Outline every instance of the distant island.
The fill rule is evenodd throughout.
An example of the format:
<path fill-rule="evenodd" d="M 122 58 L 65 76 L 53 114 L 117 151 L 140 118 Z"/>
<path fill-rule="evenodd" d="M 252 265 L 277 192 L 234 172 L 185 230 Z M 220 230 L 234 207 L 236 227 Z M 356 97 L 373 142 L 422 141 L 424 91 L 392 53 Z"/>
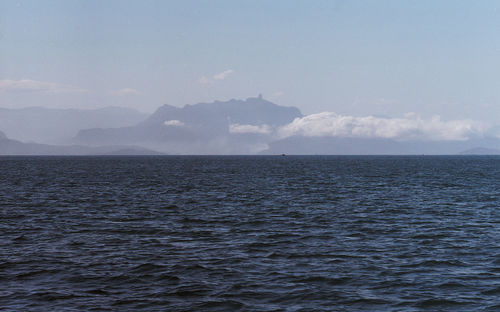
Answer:
<path fill-rule="evenodd" d="M 468 138 L 448 138 L 428 139 L 420 136 L 417 128 L 414 137 L 405 138 L 356 135 L 356 118 L 346 117 L 353 123 L 351 128 L 344 126 L 341 132 L 335 132 L 335 124 L 344 117 L 329 113 L 304 116 L 298 108 L 278 105 L 259 96 L 240 100 L 235 99 L 181 106 L 163 105 L 150 115 L 124 108 L 114 107 L 92 110 L 34 108 L 12 109 L 0 109 L 0 130 L 5 132 L 0 136 L 0 155 L 148 155 L 164 154 L 179 155 L 187 154 L 240 155 L 312 155 L 316 154 L 331 155 L 453 155 L 500 155 L 500 139 L 493 136 L 483 136 L 475 135 Z M 377 121 L 384 122 L 391 120 L 381 118 Z M 326 130 L 319 127 L 326 125 Z M 322 119 L 315 123 L 315 119 Z"/>
<path fill-rule="evenodd" d="M 78 145 L 55 145 L 32 143 L 25 143 L 15 140 L 11 140 L 2 132 L 0 132 L 0 155 L 45 155 L 49 156 L 58 155 L 133 155 L 161 155 L 161 153 L 148 149 L 140 147 L 128 146 L 107 146 L 93 147 Z"/>
<path fill-rule="evenodd" d="M 474 148 L 463 151 L 459 154 L 464 155 L 500 155 L 500 149 L 492 148 L 485 148 L 477 147 L 479 148 Z"/>

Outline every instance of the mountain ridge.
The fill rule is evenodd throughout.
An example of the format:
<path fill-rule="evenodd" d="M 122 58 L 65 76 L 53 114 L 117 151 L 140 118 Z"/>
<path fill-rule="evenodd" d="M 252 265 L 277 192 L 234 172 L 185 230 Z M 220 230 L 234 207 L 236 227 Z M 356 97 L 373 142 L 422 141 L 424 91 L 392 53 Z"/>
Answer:
<path fill-rule="evenodd" d="M 161 153 L 141 147 L 133 146 L 105 146 L 93 147 L 78 145 L 54 145 L 35 143 L 27 143 L 10 139 L 0 130 L 0 155 L 4 156 L 27 155 L 45 155 L 49 156 L 78 155 L 161 155 Z"/>
<path fill-rule="evenodd" d="M 391 138 L 352 136 L 349 131 L 333 136 L 337 132 L 320 129 L 321 125 L 327 129 L 334 129 L 338 119 L 333 119 L 332 124 L 325 123 L 313 124 L 308 116 L 303 116 L 299 109 L 275 104 L 260 97 L 253 97 L 242 100 L 215 101 L 207 103 L 190 104 L 180 107 L 165 104 L 159 107 L 156 111 L 133 124 L 121 127 L 109 127 L 82 129 L 64 146 L 51 144 L 50 146 L 11 139 L 8 133 L 0 133 L 0 139 L 4 141 L 3 148 L 16 146 L 24 152 L 28 147 L 22 144 L 35 144 L 30 147 L 29 153 L 36 153 L 36 149 L 51 153 L 100 153 L 104 152 L 121 153 L 136 153 L 138 149 L 144 149 L 146 153 L 187 154 L 211 155 L 232 154 L 236 155 L 259 154 L 267 155 L 284 154 L 311 155 L 315 154 L 334 155 L 411 155 L 432 154 L 436 155 L 481 154 L 500 154 L 500 139 L 480 133 L 469 133 L 464 137 L 457 136 L 446 139 L 434 140 L 425 136 L 404 140 L 400 137 Z M 106 107 L 98 110 L 112 114 L 125 111 L 118 107 Z M 43 112 L 44 108 L 25 108 L 29 111 L 39 110 Z M 61 109 L 61 111 L 80 112 L 74 109 Z M 301 133 L 301 129 L 309 130 Z M 310 115 L 316 117 L 322 114 Z"/>
<path fill-rule="evenodd" d="M 477 146 L 491 146 L 491 149 L 500 149 L 500 139 L 493 137 L 474 138 L 467 140 L 447 140 L 425 141 L 421 140 L 407 141 L 398 141 L 393 139 L 381 138 L 361 138 L 331 137 L 321 136 L 315 137 L 294 136 L 274 141 L 270 143 L 268 148 L 258 154 L 267 155 L 285 154 L 294 155 L 402 155 L 458 155 L 467 150 L 472 149 Z"/>
<path fill-rule="evenodd" d="M 269 129 L 290 123 L 296 118 L 303 117 L 298 108 L 278 105 L 259 97 L 242 100 L 215 101 L 210 103 L 201 103 L 179 107 L 168 105 L 162 105 L 149 117 L 135 125 L 126 127 L 105 129 L 101 128 L 87 129 L 79 131 L 73 142 L 80 144 L 97 145 L 108 144 L 112 142 L 123 144 L 136 144 L 167 152 L 195 154 L 209 154 L 240 153 L 249 154 L 257 152 L 263 145 L 273 139 L 266 133 Z"/>
<path fill-rule="evenodd" d="M 0 108 L 0 127 L 10 138 L 26 142 L 34 142 L 50 144 L 60 144 L 67 143 L 79 130 L 99 126 L 124 126 L 138 123 L 149 116 L 134 109 L 114 106 L 92 109 L 62 108 L 46 108 L 38 106 L 18 108 Z"/>

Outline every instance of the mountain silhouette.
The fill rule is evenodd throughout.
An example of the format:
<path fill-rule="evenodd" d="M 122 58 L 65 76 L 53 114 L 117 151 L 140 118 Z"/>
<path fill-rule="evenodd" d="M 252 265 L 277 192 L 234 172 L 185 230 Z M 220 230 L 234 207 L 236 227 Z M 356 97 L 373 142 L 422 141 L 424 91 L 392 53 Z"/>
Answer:
<path fill-rule="evenodd" d="M 98 145 L 119 144 L 134 144 L 148 147 L 170 153 L 191 154 L 251 154 L 263 149 L 265 144 L 273 139 L 266 131 L 289 123 L 303 114 L 296 108 L 280 106 L 259 97 L 243 100 L 216 101 L 211 103 L 201 103 L 193 105 L 187 105 L 181 108 L 168 105 L 164 105 L 159 108 L 149 117 L 143 121 L 133 126 L 116 128 L 100 128 L 81 130 L 73 141 L 80 144 Z"/>
<path fill-rule="evenodd" d="M 284 131 L 295 119 L 303 117 L 297 108 L 277 105 L 260 97 L 254 97 L 242 100 L 217 101 L 177 107 L 164 104 L 149 116 L 130 110 L 118 108 L 107 108 L 99 110 L 57 110 L 38 108 L 12 110 L 3 115 L 0 108 L 0 121 L 11 113 L 14 118 L 8 123 L 0 123 L 10 129 L 18 128 L 22 130 L 13 137 L 8 132 L 0 134 L 0 154 L 7 155 L 13 154 L 28 155 L 42 154 L 49 155 L 128 154 L 154 154 L 158 152 L 167 154 L 286 154 L 309 155 L 313 154 L 334 155 L 402 155 L 429 154 L 496 154 L 500 146 L 500 139 L 493 136 L 474 135 L 462 140 L 430 140 L 416 139 L 408 140 L 380 138 L 344 137 L 295 135 L 287 137 Z M 54 138 L 50 139 L 50 135 L 55 135 L 59 138 L 77 133 L 71 140 L 63 141 L 68 145 L 31 143 L 16 138 L 26 136 L 34 138 L 37 130 L 43 128 L 43 122 L 47 123 L 47 129 L 41 130 L 39 135 L 46 139 L 42 142 L 58 141 Z M 95 123 L 106 126 L 75 131 L 81 127 Z M 128 126 L 110 126 L 129 122 Z M 20 125 L 13 125 L 15 120 Z M 33 130 L 28 126 L 34 124 Z M 83 122 L 86 117 L 89 121 Z"/>
<path fill-rule="evenodd" d="M 483 137 L 471 138 L 467 140 L 451 140 L 427 141 L 419 140 L 399 141 L 391 139 L 377 138 L 356 138 L 334 137 L 315 137 L 294 136 L 283 139 L 274 141 L 269 143 L 269 148 L 259 154 L 270 155 L 288 154 L 291 155 L 392 155 L 419 155 L 424 154 L 447 155 L 454 155 L 459 154 L 463 151 L 472 149 L 478 146 L 487 146 L 491 149 L 500 149 L 500 139 L 493 137 Z"/>
<path fill-rule="evenodd" d="M 496 148 L 487 148 L 477 147 L 475 148 L 469 149 L 461 152 L 460 154 L 463 155 L 500 155 L 500 149 Z"/>
<path fill-rule="evenodd" d="M 61 144 L 66 143 L 80 131 L 78 130 L 99 127 L 121 127 L 135 124 L 147 118 L 148 115 L 129 108 L 115 107 L 108 107 L 97 109 L 57 109 L 38 107 L 30 107 L 17 109 L 0 108 L 0 128 L 12 139 L 23 141 L 53 144 Z"/>
<path fill-rule="evenodd" d="M 4 133 L 0 131 L 0 155 L 157 155 L 162 154 L 155 151 L 140 147 L 132 146 L 105 146 L 93 147 L 77 145 L 53 145 L 34 143 L 25 143 L 20 141 L 9 139 Z"/>

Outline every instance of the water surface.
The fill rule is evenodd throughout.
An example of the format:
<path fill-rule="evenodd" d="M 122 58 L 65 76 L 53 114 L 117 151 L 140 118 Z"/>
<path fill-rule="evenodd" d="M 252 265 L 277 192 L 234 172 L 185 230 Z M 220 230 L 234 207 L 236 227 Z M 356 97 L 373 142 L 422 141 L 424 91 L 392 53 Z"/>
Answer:
<path fill-rule="evenodd" d="M 500 157 L 363 157 L 359 156 L 261 157 L 169 156 L 162 157 L 0 157 L 0 309 L 15 311 L 126 311 L 496 311 L 500 310 Z"/>

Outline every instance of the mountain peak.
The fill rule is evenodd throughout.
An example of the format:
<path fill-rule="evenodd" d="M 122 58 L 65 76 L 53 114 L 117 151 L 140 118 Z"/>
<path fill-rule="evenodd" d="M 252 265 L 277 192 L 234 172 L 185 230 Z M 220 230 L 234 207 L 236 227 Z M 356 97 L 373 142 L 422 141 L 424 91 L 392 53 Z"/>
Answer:
<path fill-rule="evenodd" d="M 187 124 L 212 124 L 214 126 L 226 128 L 228 122 L 238 124 L 264 125 L 285 125 L 298 117 L 302 117 L 300 110 L 294 107 L 290 107 L 280 106 L 264 99 L 261 94 L 257 97 L 251 97 L 244 100 L 236 99 L 232 99 L 225 101 L 214 101 L 210 103 L 202 103 L 187 105 L 181 108 L 169 105 L 164 105 L 157 109 L 148 119 L 143 122 L 146 124 L 162 124 L 166 121 L 171 120 L 177 120 Z"/>
<path fill-rule="evenodd" d="M 271 132 L 276 129 L 291 122 L 296 118 L 302 117 L 300 110 L 294 107 L 287 107 L 278 105 L 266 100 L 261 96 L 244 99 L 232 99 L 225 101 L 214 101 L 210 103 L 200 103 L 179 107 L 168 105 L 161 106 L 147 119 L 134 126 L 111 129 L 90 129 L 80 131 L 75 140 L 79 143 L 98 145 L 115 144 L 130 144 L 139 145 L 170 153 L 193 154 L 216 154 L 253 153 L 262 149 L 268 141 L 272 139 Z"/>

